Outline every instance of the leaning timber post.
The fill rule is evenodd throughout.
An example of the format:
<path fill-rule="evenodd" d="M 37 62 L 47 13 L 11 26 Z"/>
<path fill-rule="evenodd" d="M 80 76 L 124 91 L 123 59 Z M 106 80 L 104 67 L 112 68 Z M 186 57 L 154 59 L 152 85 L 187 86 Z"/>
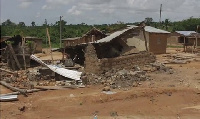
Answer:
<path fill-rule="evenodd" d="M 49 46 L 51 56 L 52 62 L 54 65 L 52 53 L 52 49 L 51 44 L 49 32 L 47 27 L 46 29 L 47 35 L 48 36 Z"/>
<path fill-rule="evenodd" d="M 16 56 L 12 46 L 11 44 L 8 44 L 9 49 L 17 65 L 20 70 L 21 68 L 21 66 Z"/>
<path fill-rule="evenodd" d="M 143 27 L 142 29 L 145 41 L 146 52 L 147 51 L 148 51 L 147 41 L 145 32 L 145 28 Z"/>
<path fill-rule="evenodd" d="M 65 55 L 66 51 L 65 48 L 67 47 L 64 47 L 63 50 L 63 56 L 62 61 L 64 64 L 65 60 Z"/>
<path fill-rule="evenodd" d="M 22 38 L 22 47 L 23 55 L 24 65 L 25 71 L 26 69 L 26 65 L 25 52 L 24 50 L 25 46 L 25 38 Z"/>
<path fill-rule="evenodd" d="M 196 49 L 198 46 L 198 39 L 196 35 Z"/>
<path fill-rule="evenodd" d="M 10 85 L 4 81 L 0 81 L 0 84 L 4 86 L 13 91 L 15 91 L 19 92 L 25 96 L 27 97 L 29 95 L 26 94 L 26 90 L 21 89 L 14 87 Z"/>
<path fill-rule="evenodd" d="M 184 39 L 184 52 L 186 52 L 186 47 L 185 36 Z"/>

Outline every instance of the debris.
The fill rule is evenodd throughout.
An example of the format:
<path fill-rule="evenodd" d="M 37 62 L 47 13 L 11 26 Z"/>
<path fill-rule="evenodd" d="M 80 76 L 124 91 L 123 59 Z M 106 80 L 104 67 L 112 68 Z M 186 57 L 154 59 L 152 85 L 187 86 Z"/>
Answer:
<path fill-rule="evenodd" d="M 108 91 L 102 91 L 102 93 L 110 95 L 112 94 L 116 94 L 118 92 Z"/>
<path fill-rule="evenodd" d="M 78 88 L 78 86 L 72 85 L 70 86 L 35 86 L 35 88 L 40 89 L 53 90 L 59 90 L 69 88 L 73 89 Z"/>
<path fill-rule="evenodd" d="M 0 70 L 11 74 L 16 74 L 16 72 L 14 72 L 1 68 L 0 69 Z"/>
<path fill-rule="evenodd" d="M 34 55 L 31 55 L 31 59 L 32 59 L 45 66 L 52 70 L 54 72 L 61 75 L 61 76 L 65 76 L 64 77 L 76 80 L 82 80 L 80 79 L 81 75 L 82 72 L 74 71 L 75 70 L 70 70 L 63 68 L 58 67 L 54 65 L 48 65 Z"/>
<path fill-rule="evenodd" d="M 7 101 L 5 102 L 10 101 L 17 101 L 18 99 L 18 95 L 14 95 L 2 94 L 4 95 L 0 95 L 0 101 L 2 102 L 4 102 Z"/>
<path fill-rule="evenodd" d="M 107 86 L 103 88 L 103 91 L 110 91 L 110 87 L 108 86 Z"/>
<path fill-rule="evenodd" d="M 115 111 L 111 112 L 110 111 L 110 116 L 115 117 L 113 116 L 118 116 L 118 113 Z"/>
<path fill-rule="evenodd" d="M 25 111 L 26 107 L 24 106 L 20 107 L 18 107 L 19 110 L 23 112 Z"/>
<path fill-rule="evenodd" d="M 198 58 L 196 57 L 199 55 L 195 54 L 190 54 L 186 53 L 182 54 L 184 53 L 180 53 L 176 54 L 169 54 L 162 56 L 166 58 L 164 62 L 166 64 L 186 64 L 191 62 L 192 61 L 197 61 Z"/>
<path fill-rule="evenodd" d="M 76 97 L 72 94 L 71 93 L 69 97 Z"/>
<path fill-rule="evenodd" d="M 0 84 L 10 89 L 10 90 L 19 92 L 25 96 L 29 96 L 26 94 L 26 90 L 24 90 L 14 87 L 10 85 L 4 81 L 0 81 Z"/>

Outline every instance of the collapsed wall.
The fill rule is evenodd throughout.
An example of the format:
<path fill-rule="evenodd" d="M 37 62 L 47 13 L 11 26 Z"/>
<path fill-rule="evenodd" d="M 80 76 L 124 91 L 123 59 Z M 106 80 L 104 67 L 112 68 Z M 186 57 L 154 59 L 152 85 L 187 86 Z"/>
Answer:
<path fill-rule="evenodd" d="M 124 56 L 120 56 L 115 58 L 108 58 L 98 59 L 97 56 L 94 46 L 91 44 L 90 44 L 86 47 L 85 54 L 85 63 L 84 61 L 85 67 L 85 71 L 88 72 L 97 74 L 100 73 L 107 71 L 109 71 L 111 69 L 132 69 L 135 65 L 142 66 L 146 64 L 148 64 L 152 63 L 156 61 L 156 57 L 151 53 L 147 52 L 142 52 L 135 54 L 128 55 Z"/>

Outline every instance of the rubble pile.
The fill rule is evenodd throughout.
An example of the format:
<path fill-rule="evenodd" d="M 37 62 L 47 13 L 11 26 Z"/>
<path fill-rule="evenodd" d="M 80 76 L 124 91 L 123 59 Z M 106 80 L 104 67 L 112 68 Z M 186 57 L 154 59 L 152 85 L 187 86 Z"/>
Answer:
<path fill-rule="evenodd" d="M 153 63 L 149 64 L 151 65 L 146 65 L 141 69 L 144 71 L 149 72 L 147 73 L 153 72 L 155 72 L 160 73 L 158 72 L 162 73 L 166 73 L 164 72 L 171 74 L 175 73 L 174 72 L 172 68 L 170 67 L 164 66 L 166 65 L 158 61 L 157 61 Z"/>
<path fill-rule="evenodd" d="M 184 54 L 181 53 L 177 54 L 169 54 L 162 56 L 165 58 L 163 63 L 168 64 L 186 64 L 191 62 L 192 61 L 200 61 L 200 57 L 198 57 L 198 54 Z"/>
<path fill-rule="evenodd" d="M 109 86 L 114 89 L 118 88 L 119 89 L 124 88 L 131 87 L 135 85 L 135 82 L 145 81 L 150 79 L 147 75 L 146 77 L 146 72 L 142 71 L 127 70 L 123 69 L 124 70 L 117 70 L 113 69 L 108 72 L 105 72 L 99 75 L 99 76 L 92 74 L 87 74 L 88 79 L 91 84 L 101 84 L 105 86 Z"/>
<path fill-rule="evenodd" d="M 165 72 L 170 74 L 174 73 L 173 72 L 172 68 L 168 67 L 167 67 L 163 64 L 159 62 L 156 62 L 149 65 L 145 65 L 145 66 L 140 68 L 139 66 L 134 66 L 134 68 L 130 70 L 122 69 L 123 70 L 116 69 L 112 69 L 107 72 L 104 72 L 98 75 L 97 75 L 90 73 L 86 73 L 87 78 L 90 84 L 100 84 L 104 85 L 104 91 L 108 91 L 111 89 L 109 88 L 116 89 L 126 89 L 132 87 L 136 87 L 141 84 L 141 81 L 152 80 L 150 76 L 148 76 L 148 73 L 153 72 Z"/>
<path fill-rule="evenodd" d="M 28 76 L 27 71 L 23 70 L 19 70 L 21 71 L 16 71 L 12 74 L 5 74 L 8 76 L 1 77 L 3 78 L 1 79 L 6 81 L 6 83 L 10 83 L 11 85 L 11 86 L 20 88 L 25 89 L 23 88 L 29 89 L 33 89 L 34 87 L 30 80 L 29 81 L 27 74 Z"/>

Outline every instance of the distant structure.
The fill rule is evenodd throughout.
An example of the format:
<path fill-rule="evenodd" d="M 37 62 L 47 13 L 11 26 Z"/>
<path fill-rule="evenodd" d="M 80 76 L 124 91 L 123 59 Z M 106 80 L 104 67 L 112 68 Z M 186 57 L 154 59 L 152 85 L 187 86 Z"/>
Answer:
<path fill-rule="evenodd" d="M 161 22 L 162 10 L 162 3 L 160 6 L 160 24 Z"/>

